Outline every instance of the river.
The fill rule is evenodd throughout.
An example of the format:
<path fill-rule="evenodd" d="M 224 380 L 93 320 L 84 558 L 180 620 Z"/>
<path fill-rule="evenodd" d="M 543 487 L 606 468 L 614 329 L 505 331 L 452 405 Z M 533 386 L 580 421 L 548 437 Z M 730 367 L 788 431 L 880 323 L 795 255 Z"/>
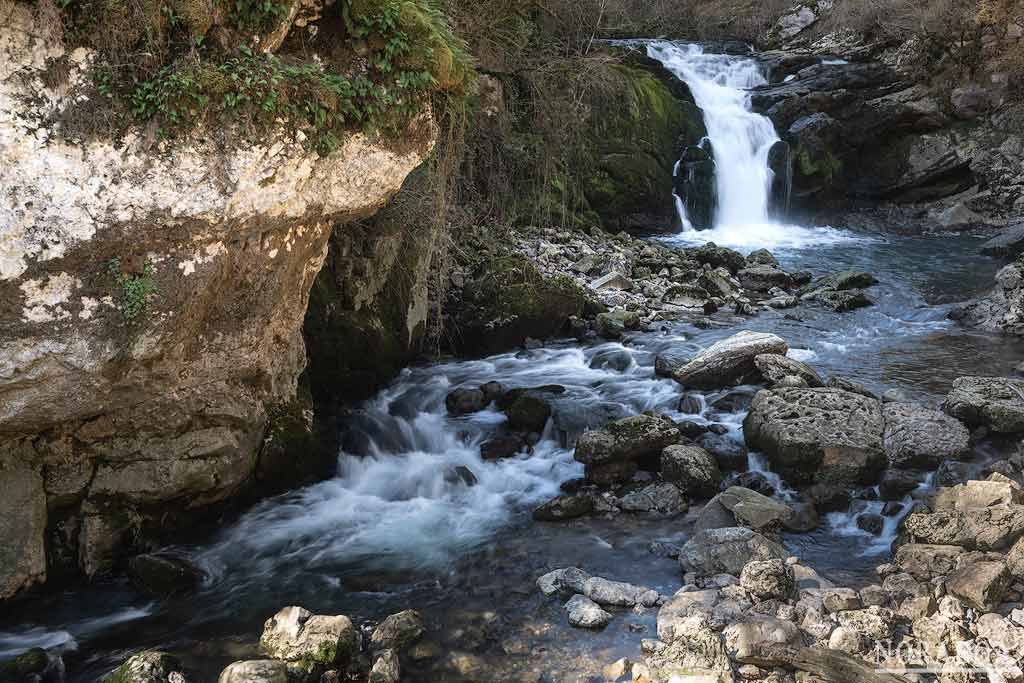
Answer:
<path fill-rule="evenodd" d="M 787 340 L 794 355 L 827 376 L 842 375 L 879 392 L 897 388 L 916 400 L 937 405 L 955 377 L 970 374 L 1009 374 L 1024 357 L 1023 349 L 994 337 L 966 332 L 947 320 L 949 306 L 988 287 L 998 264 L 978 255 L 979 240 L 967 236 L 903 237 L 866 232 L 855 226 L 798 226 L 772 223 L 766 216 L 766 146 L 778 138 L 766 119 L 750 112 L 744 89 L 759 84 L 756 64 L 749 59 L 704 55 L 699 49 L 658 44 L 650 50 L 689 83 L 709 120 L 708 128 L 720 167 L 720 215 L 714 230 L 651 238 L 686 247 L 711 241 L 746 252 L 766 246 L 788 270 L 824 274 L 846 269 L 869 270 L 881 282 L 869 291 L 876 305 L 843 315 L 808 306 L 741 319 L 721 313 L 708 330 L 682 323 L 636 334 L 621 343 L 550 342 L 542 348 L 485 358 L 412 367 L 353 415 L 335 478 L 263 502 L 223 529 L 208 529 L 198 545 L 175 548 L 204 568 L 208 577 L 197 594 L 160 602 L 141 595 L 124 579 L 106 579 L 90 586 L 14 604 L 0 616 L 0 658 L 36 645 L 63 651 L 69 681 L 94 681 L 139 648 L 158 647 L 178 654 L 208 682 L 228 663 L 255 656 L 263 621 L 284 605 L 299 604 L 321 614 L 345 613 L 360 624 L 408 607 L 422 610 L 441 658 L 404 672 L 408 680 L 578 680 L 620 656 L 637 657 L 640 639 L 654 637 L 654 611 L 628 614 L 597 634 L 568 628 L 559 602 L 542 597 L 533 584 L 537 576 L 554 567 L 577 565 L 594 575 L 641 584 L 672 594 L 681 584 L 677 561 L 650 553 L 651 541 L 685 542 L 699 505 L 684 518 L 655 520 L 627 515 L 554 524 L 533 523 L 530 509 L 557 493 L 561 482 L 583 475 L 571 447 L 582 430 L 642 410 L 656 410 L 677 418 L 723 424 L 731 438 L 742 442 L 743 408 L 719 409 L 714 404 L 728 393 L 754 393 L 755 387 L 705 392 L 699 414 L 679 413 L 680 386 L 653 373 L 657 354 L 687 356 L 741 329 L 772 331 Z M 506 388 L 559 384 L 567 390 L 553 401 L 555 415 L 531 455 L 484 462 L 478 446 L 499 429 L 505 417 L 493 408 L 459 419 L 446 415 L 444 398 L 452 388 L 497 380 Z M 787 547 L 825 575 L 847 582 L 865 583 L 888 549 L 892 527 L 880 539 L 856 528 L 852 520 L 872 504 L 858 501 L 850 512 L 829 516 L 815 533 L 786 536 Z M 625 370 L 590 367 L 595 355 L 624 350 L 633 360 Z M 469 467 L 478 481 L 472 487 L 453 474 L 455 466 Z M 996 454 L 982 451 L 978 463 Z"/>

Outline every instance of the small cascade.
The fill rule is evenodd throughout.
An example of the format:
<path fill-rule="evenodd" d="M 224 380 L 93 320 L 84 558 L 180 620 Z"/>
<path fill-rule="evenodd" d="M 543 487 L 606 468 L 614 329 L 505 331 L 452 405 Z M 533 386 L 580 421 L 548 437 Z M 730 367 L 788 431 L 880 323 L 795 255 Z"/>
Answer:
<path fill-rule="evenodd" d="M 686 148 L 679 164 L 675 186 L 677 197 L 686 214 L 681 216 L 684 225 L 702 229 L 724 226 L 752 226 L 768 224 L 783 217 L 788 209 L 791 177 L 789 148 L 781 142 L 770 119 L 751 110 L 747 90 L 767 83 L 757 62 L 751 58 L 705 53 L 699 45 L 684 45 L 660 41 L 648 44 L 648 54 L 689 85 L 696 103 L 703 110 L 708 136 L 708 145 Z"/>

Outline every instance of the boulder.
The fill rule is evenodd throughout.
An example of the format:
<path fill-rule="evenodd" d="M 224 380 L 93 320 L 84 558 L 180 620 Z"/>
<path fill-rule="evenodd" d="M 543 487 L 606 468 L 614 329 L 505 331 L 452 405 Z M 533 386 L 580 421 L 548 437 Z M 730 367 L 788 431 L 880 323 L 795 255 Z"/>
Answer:
<path fill-rule="evenodd" d="M 494 460 L 512 457 L 529 449 L 529 445 L 525 438 L 519 434 L 507 434 L 494 437 L 481 444 L 480 449 L 480 457 L 484 460 Z"/>
<path fill-rule="evenodd" d="M 761 561 L 752 561 L 745 565 L 740 576 L 740 585 L 758 601 L 769 600 L 788 600 L 796 593 L 796 582 L 793 568 L 781 559 L 773 559 Z"/>
<path fill-rule="evenodd" d="M 631 607 L 638 606 L 651 607 L 657 604 L 660 597 L 656 591 L 643 587 L 627 583 L 613 581 L 600 577 L 591 577 L 584 582 L 582 594 L 597 604 L 608 606 Z"/>
<path fill-rule="evenodd" d="M 831 613 L 836 613 L 844 611 L 862 609 L 863 605 L 859 593 L 851 588 L 833 588 L 825 591 L 822 596 L 822 603 L 825 609 Z"/>
<path fill-rule="evenodd" d="M 742 286 L 746 289 L 761 292 L 768 292 L 775 288 L 790 289 L 796 284 L 793 275 L 775 266 L 759 264 L 746 267 L 738 272 L 737 276 Z"/>
<path fill-rule="evenodd" d="M 599 629 L 604 627 L 612 620 L 612 615 L 601 608 L 597 603 L 582 595 L 575 595 L 563 606 L 567 613 L 569 624 L 577 628 Z"/>
<path fill-rule="evenodd" d="M 639 490 L 630 492 L 621 497 L 619 504 L 623 511 L 654 514 L 664 516 L 673 516 L 685 513 L 688 508 L 688 503 L 680 490 L 674 483 L 662 481 L 652 483 Z"/>
<path fill-rule="evenodd" d="M 1016 433 L 1024 431 L 1024 380 L 1019 380 L 997 377 L 972 377 L 960 377 L 953 382 L 952 388 L 945 400 L 943 407 L 946 413 L 972 426 L 983 425 L 998 433 Z"/>
<path fill-rule="evenodd" d="M 932 544 L 961 546 L 971 550 L 995 550 L 1008 547 L 1017 541 L 1024 533 L 1024 505 L 1008 504 L 999 504 L 983 508 L 942 511 L 930 514 L 922 513 L 911 513 L 904 521 L 905 530 L 917 541 Z"/>
<path fill-rule="evenodd" d="M 613 422 L 601 429 L 584 433 L 577 442 L 574 456 L 576 460 L 587 465 L 596 465 L 625 460 L 634 460 L 645 456 L 658 455 L 665 447 L 678 443 L 682 437 L 680 431 L 670 419 L 663 416 L 637 415 Z"/>
<path fill-rule="evenodd" d="M 726 650 L 730 657 L 737 662 L 747 662 L 752 658 L 756 659 L 764 645 L 783 645 L 801 642 L 800 631 L 795 624 L 769 615 L 750 613 L 740 622 L 731 624 L 724 629 L 723 634 Z"/>
<path fill-rule="evenodd" d="M 749 489 L 736 486 L 732 486 L 717 496 L 717 501 L 734 515 L 737 524 L 758 531 L 777 531 L 794 521 L 795 513 L 791 507 L 773 499 Z"/>
<path fill-rule="evenodd" d="M 891 466 L 904 469 L 936 469 L 943 461 L 963 459 L 969 452 L 969 432 L 960 421 L 941 412 L 914 403 L 886 403 L 883 408 L 884 425 L 883 446 Z"/>
<path fill-rule="evenodd" d="M 225 668 L 221 673 L 218 679 L 218 683 L 290 683 L 288 668 L 285 662 L 277 660 L 248 660 L 234 662 Z"/>
<path fill-rule="evenodd" d="M 824 387 L 824 382 L 814 369 L 807 364 L 784 355 L 774 354 L 763 354 L 755 357 L 755 366 L 769 385 L 777 384 L 788 377 L 796 376 L 804 380 L 807 387 Z"/>
<path fill-rule="evenodd" d="M 785 354 L 788 350 L 787 343 L 776 335 L 756 332 L 744 331 L 723 340 L 719 341 L 701 352 L 688 363 L 672 375 L 674 379 L 685 386 L 700 388 L 717 388 L 738 383 L 756 372 L 754 360 L 759 354 Z"/>
<path fill-rule="evenodd" d="M 920 483 L 920 478 L 918 473 L 900 470 L 888 470 L 883 475 L 879 483 L 879 497 L 884 501 L 899 501 L 918 487 Z"/>
<path fill-rule="evenodd" d="M 473 388 L 458 388 L 449 393 L 445 399 L 446 409 L 450 415 L 457 416 L 473 413 L 483 410 L 487 406 L 488 401 L 484 393 L 481 389 Z"/>
<path fill-rule="evenodd" d="M 704 449 L 694 445 L 674 445 L 663 449 L 660 460 L 662 477 L 676 485 L 689 496 L 706 498 L 714 495 L 718 489 L 721 481 L 721 474 L 716 460 Z"/>
<path fill-rule="evenodd" d="M 145 651 L 132 656 L 119 667 L 103 679 L 104 683 L 186 683 L 190 680 L 177 658 L 167 653 L 158 651 Z M 14 679 L 12 683 L 35 680 L 29 677 L 22 679 Z M 0 675 L 4 670 L 0 669 Z"/>
<path fill-rule="evenodd" d="M 582 494 L 568 494 L 558 496 L 544 503 L 533 511 L 533 519 L 540 521 L 561 521 L 576 518 L 591 513 L 594 508 L 594 500 L 590 495 Z"/>
<path fill-rule="evenodd" d="M 533 393 L 529 392 L 518 395 L 508 406 L 503 409 L 508 419 L 509 428 L 513 430 L 528 433 L 542 433 L 547 422 L 552 413 L 551 407 L 545 399 Z"/>
<path fill-rule="evenodd" d="M 639 466 L 636 461 L 629 460 L 606 463 L 598 465 L 586 465 L 585 470 L 585 481 L 598 486 L 608 486 L 616 484 L 629 482 L 639 470 Z"/>
<path fill-rule="evenodd" d="M 359 651 L 360 636 L 358 630 L 345 615 L 330 616 L 316 615 L 301 607 L 292 606 L 284 608 L 265 622 L 263 633 L 260 640 L 260 648 L 271 657 L 289 662 L 300 662 L 309 669 L 317 667 L 329 668 L 338 665 L 346 665 Z"/>
<path fill-rule="evenodd" d="M 753 560 L 785 559 L 787 553 L 780 545 L 749 529 L 740 527 L 702 530 L 688 540 L 681 550 L 679 558 L 683 571 L 692 571 L 704 576 L 725 573 L 738 576 L 746 564 Z"/>
<path fill-rule="evenodd" d="M 547 573 L 537 579 L 537 584 L 544 595 L 549 596 L 562 593 L 583 593 L 586 581 L 591 578 L 589 574 L 576 567 L 571 567 L 554 570 Z"/>
<path fill-rule="evenodd" d="M 613 370 L 622 372 L 630 368 L 633 363 L 632 355 L 626 349 L 612 349 L 599 352 L 593 356 L 589 364 L 590 369 L 596 369 Z"/>
<path fill-rule="evenodd" d="M 1002 481 L 998 478 L 1002 475 L 994 474 L 989 480 L 983 481 L 972 480 L 962 484 L 940 489 L 935 495 L 932 502 L 933 511 L 966 510 L 989 507 L 1000 504 L 1024 504 L 1024 491 L 1019 484 L 1011 480 Z"/>
<path fill-rule="evenodd" d="M 204 577 L 203 572 L 186 558 L 170 554 L 153 553 L 136 556 L 129 561 L 129 575 L 134 583 L 143 590 L 157 596 L 168 596 L 195 590 L 201 583 Z"/>
<path fill-rule="evenodd" d="M 805 484 L 814 481 L 824 483 L 865 484 L 874 482 L 885 467 L 886 459 L 882 448 L 883 420 L 880 402 L 861 395 L 830 388 L 807 389 L 787 388 L 758 392 L 744 423 L 744 433 L 748 446 L 765 454 L 775 471 L 793 484 Z"/>
<path fill-rule="evenodd" d="M 895 560 L 899 568 L 919 581 L 925 582 L 930 581 L 934 578 L 948 575 L 955 570 L 959 556 L 966 552 L 960 546 L 914 543 L 909 543 L 900 546 L 896 551 Z"/>
<path fill-rule="evenodd" d="M 405 610 L 388 616 L 372 631 L 370 639 L 370 648 L 375 651 L 391 650 L 397 652 L 402 652 L 419 639 L 426 630 L 422 618 L 416 610 Z"/>
<path fill-rule="evenodd" d="M 705 433 L 698 438 L 699 445 L 711 454 L 718 464 L 720 470 L 746 470 L 748 466 L 748 450 L 744 444 L 726 435 L 711 433 Z"/>
<path fill-rule="evenodd" d="M 1011 579 L 1005 563 L 1001 561 L 982 561 L 965 565 L 946 580 L 946 588 L 948 593 L 962 600 L 976 609 L 986 612 L 993 611 L 1000 603 Z"/>
<path fill-rule="evenodd" d="M 393 650 L 388 649 L 381 652 L 376 658 L 368 676 L 368 683 L 399 683 L 401 676 L 401 666 L 398 654 Z"/>

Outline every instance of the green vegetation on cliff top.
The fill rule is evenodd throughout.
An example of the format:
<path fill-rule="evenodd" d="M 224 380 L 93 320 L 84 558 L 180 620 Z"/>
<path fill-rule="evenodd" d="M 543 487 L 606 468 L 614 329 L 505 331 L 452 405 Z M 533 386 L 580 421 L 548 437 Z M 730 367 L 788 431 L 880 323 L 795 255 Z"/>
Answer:
<path fill-rule="evenodd" d="M 116 113 L 115 120 L 122 126 L 135 122 L 150 124 L 162 138 L 215 130 L 240 131 L 252 140 L 272 125 L 293 132 L 322 154 L 329 154 L 351 130 L 396 134 L 429 105 L 464 96 L 474 76 L 471 59 L 432 0 L 343 0 L 325 9 L 321 18 L 302 29 L 291 26 L 300 0 L 217 0 L 211 4 L 196 0 L 62 0 L 68 43 L 92 46 L 100 55 L 93 71 L 94 87 Z"/>

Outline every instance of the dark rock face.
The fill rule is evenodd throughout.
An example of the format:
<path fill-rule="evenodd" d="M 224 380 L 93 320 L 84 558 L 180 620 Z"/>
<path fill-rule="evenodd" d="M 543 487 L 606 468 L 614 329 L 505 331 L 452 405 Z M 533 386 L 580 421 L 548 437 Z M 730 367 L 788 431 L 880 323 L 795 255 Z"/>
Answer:
<path fill-rule="evenodd" d="M 793 165 L 791 149 L 787 142 L 780 140 L 772 145 L 768 154 L 768 166 L 772 173 L 771 185 L 769 195 L 769 215 L 776 220 L 783 220 L 788 216 L 791 202 L 793 174 Z"/>
<path fill-rule="evenodd" d="M 129 573 L 134 583 L 144 590 L 154 595 L 167 596 L 190 591 L 196 589 L 203 580 L 204 573 L 183 557 L 160 554 L 138 555 L 129 562 Z"/>
<path fill-rule="evenodd" d="M 886 461 L 882 446 L 883 420 L 880 402 L 860 395 L 830 388 L 764 390 L 758 393 L 744 422 L 744 432 L 748 446 L 765 454 L 777 472 L 793 484 L 810 482 L 864 484 L 874 482 L 885 467 Z"/>
<path fill-rule="evenodd" d="M 1007 227 L 997 235 L 982 245 L 981 252 L 986 255 L 1007 258 L 1015 258 L 1024 253 L 1024 220 Z"/>
<path fill-rule="evenodd" d="M 685 148 L 680 158 L 674 181 L 674 189 L 685 209 L 687 218 L 694 228 L 701 230 L 713 227 L 717 208 L 716 167 L 710 145 L 706 140 L 699 146 L 695 145 Z"/>

